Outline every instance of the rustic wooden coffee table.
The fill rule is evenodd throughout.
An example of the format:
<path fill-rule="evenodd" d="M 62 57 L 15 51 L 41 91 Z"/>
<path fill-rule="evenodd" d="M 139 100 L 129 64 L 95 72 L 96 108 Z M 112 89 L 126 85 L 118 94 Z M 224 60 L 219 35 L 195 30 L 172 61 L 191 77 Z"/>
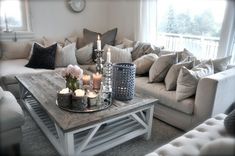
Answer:
<path fill-rule="evenodd" d="M 108 109 L 92 113 L 73 113 L 60 109 L 56 104 L 56 91 L 60 90 L 65 87 L 65 83 L 60 74 L 53 72 L 48 72 L 46 73 L 21 75 L 16 77 L 20 85 L 20 94 L 21 100 L 33 118 L 57 150 L 62 155 L 93 155 L 109 149 L 124 142 L 141 135 L 144 135 L 146 139 L 149 139 L 151 134 L 152 123 L 154 104 L 158 101 L 155 99 L 147 98 L 140 95 L 136 94 L 133 100 L 123 102 L 121 101 L 114 100 L 112 105 Z"/>

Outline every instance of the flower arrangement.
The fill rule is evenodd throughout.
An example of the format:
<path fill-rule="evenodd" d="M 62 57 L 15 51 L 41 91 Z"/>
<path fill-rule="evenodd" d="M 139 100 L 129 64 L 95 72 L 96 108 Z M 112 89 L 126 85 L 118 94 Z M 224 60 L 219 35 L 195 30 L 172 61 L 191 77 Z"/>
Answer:
<path fill-rule="evenodd" d="M 79 66 L 75 65 L 68 65 L 67 68 L 62 71 L 62 75 L 64 79 L 65 77 L 66 83 L 66 87 L 73 91 L 74 91 L 80 87 L 79 85 L 80 85 L 79 81 L 80 81 L 83 75 L 83 71 Z"/>

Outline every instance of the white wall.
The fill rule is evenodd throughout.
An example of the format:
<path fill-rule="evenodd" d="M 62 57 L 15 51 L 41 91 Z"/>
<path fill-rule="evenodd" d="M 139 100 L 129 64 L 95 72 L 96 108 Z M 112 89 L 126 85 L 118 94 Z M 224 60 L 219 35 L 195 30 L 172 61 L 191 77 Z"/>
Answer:
<path fill-rule="evenodd" d="M 134 39 L 135 25 L 135 21 L 137 8 L 137 4 L 140 0 L 86 0 L 86 7 L 84 11 L 80 13 L 75 13 L 70 10 L 67 4 L 67 0 L 29 0 L 29 7 L 32 29 L 36 37 L 48 36 L 49 37 L 64 37 L 69 35 L 75 31 L 81 37 L 83 28 L 87 28 L 91 30 L 96 31 L 103 33 L 113 28 L 118 27 L 118 34 L 117 38 L 128 37 L 126 38 Z"/>
<path fill-rule="evenodd" d="M 135 33 L 137 17 L 138 5 L 140 1 L 138 0 L 110 0 L 108 6 L 108 27 L 117 27 L 118 29 L 118 38 L 126 37 L 134 40 L 135 36 Z"/>
<path fill-rule="evenodd" d="M 80 13 L 75 13 L 70 10 L 67 4 L 67 0 L 29 0 L 29 11 L 31 21 L 32 29 L 36 37 L 48 36 L 57 37 L 64 37 L 69 35 L 75 31 L 81 37 L 83 28 L 87 28 L 95 31 L 104 32 L 108 29 L 107 18 L 108 20 L 107 9 L 107 4 L 106 0 L 86 0 L 86 7 L 84 11 Z"/>

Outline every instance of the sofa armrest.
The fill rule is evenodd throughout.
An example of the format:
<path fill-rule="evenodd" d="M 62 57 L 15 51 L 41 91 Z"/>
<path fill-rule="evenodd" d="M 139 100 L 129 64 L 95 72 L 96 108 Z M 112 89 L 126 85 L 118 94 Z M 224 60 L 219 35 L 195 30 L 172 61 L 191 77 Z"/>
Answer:
<path fill-rule="evenodd" d="M 195 122 L 199 122 L 204 120 L 219 113 L 224 113 L 227 108 L 235 101 L 234 90 L 235 92 L 235 68 L 232 68 L 225 71 L 214 74 L 201 79 L 198 84 L 195 98 L 195 102 L 194 111 L 195 117 L 193 122 L 196 124 Z"/>

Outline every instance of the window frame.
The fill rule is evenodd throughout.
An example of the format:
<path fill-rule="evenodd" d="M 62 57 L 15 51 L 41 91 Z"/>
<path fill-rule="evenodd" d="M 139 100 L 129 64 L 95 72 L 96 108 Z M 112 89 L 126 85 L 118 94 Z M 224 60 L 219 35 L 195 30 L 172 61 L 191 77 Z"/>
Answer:
<path fill-rule="evenodd" d="M 11 31 L 16 32 L 31 32 L 31 27 L 29 15 L 29 9 L 28 0 L 19 0 L 21 13 L 22 25 L 22 27 L 13 27 Z M 1 33 L 5 33 L 7 31 L 4 31 L 5 27 L 5 23 L 4 21 L 4 26 L 1 27 L 0 25 L 0 27 Z"/>

